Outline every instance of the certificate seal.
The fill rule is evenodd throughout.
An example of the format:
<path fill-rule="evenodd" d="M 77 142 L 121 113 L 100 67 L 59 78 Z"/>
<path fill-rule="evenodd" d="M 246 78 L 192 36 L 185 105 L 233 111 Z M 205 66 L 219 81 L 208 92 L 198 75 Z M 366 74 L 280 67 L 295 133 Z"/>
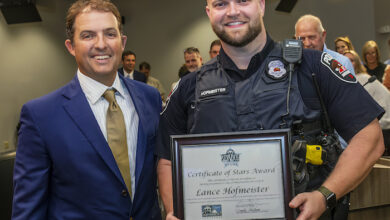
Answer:
<path fill-rule="evenodd" d="M 202 217 L 217 217 L 222 216 L 222 206 L 220 205 L 202 205 Z"/>

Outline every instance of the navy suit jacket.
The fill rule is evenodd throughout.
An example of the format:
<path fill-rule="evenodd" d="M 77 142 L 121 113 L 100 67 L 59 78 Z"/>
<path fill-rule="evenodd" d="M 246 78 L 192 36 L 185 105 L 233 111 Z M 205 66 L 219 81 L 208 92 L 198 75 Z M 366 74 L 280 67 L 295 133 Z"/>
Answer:
<path fill-rule="evenodd" d="M 135 186 L 134 200 L 132 202 L 126 191 L 126 187 L 115 160 L 95 118 L 76 76 L 71 82 L 58 90 L 40 98 L 30 101 L 23 106 L 21 114 L 21 127 L 19 133 L 19 142 L 15 161 L 14 176 L 14 195 L 12 220 L 61 220 L 66 219 L 79 220 L 129 220 L 131 215 L 134 220 L 161 219 L 156 192 L 156 160 L 154 156 L 155 140 L 161 108 L 161 100 L 158 91 L 142 83 L 120 77 L 124 81 L 133 101 L 139 117 L 138 139 L 136 155 Z"/>
<path fill-rule="evenodd" d="M 134 78 L 134 80 L 140 81 L 146 83 L 147 80 L 146 75 L 141 72 L 134 70 L 133 76 Z M 124 72 L 123 67 L 118 69 L 119 74 L 122 74 L 120 75 L 124 76 Z"/>

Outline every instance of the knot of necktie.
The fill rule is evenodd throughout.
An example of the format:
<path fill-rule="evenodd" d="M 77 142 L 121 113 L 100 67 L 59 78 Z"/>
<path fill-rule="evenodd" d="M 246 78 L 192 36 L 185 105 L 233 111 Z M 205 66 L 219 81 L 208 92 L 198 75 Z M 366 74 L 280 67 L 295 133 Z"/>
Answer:
<path fill-rule="evenodd" d="M 118 110 L 118 106 L 117 102 L 115 98 L 115 94 L 116 90 L 114 89 L 109 89 L 104 92 L 103 96 L 109 103 L 109 108 L 113 111 L 114 111 Z"/>

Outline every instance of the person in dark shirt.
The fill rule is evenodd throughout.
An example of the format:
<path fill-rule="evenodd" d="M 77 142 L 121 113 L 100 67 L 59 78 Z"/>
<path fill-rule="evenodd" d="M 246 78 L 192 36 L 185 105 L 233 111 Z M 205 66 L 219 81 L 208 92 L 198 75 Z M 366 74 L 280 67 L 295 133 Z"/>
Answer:
<path fill-rule="evenodd" d="M 213 30 L 221 40 L 222 47 L 218 56 L 202 66 L 199 70 L 184 76 L 168 98 L 167 104 L 161 114 L 157 143 L 156 154 L 159 158 L 157 169 L 160 191 L 167 214 L 167 220 L 177 219 L 173 214 L 172 177 L 172 169 L 170 147 L 170 135 L 228 132 L 246 130 L 279 129 L 280 121 L 273 123 L 271 119 L 275 119 L 275 113 L 281 111 L 287 107 L 280 99 L 285 100 L 285 95 L 276 94 L 277 88 L 270 92 L 275 96 L 267 95 L 256 86 L 260 84 L 266 87 L 285 85 L 289 77 L 286 76 L 286 65 L 281 58 L 280 46 L 274 42 L 266 32 L 263 21 L 263 17 L 265 9 L 265 0 L 243 1 L 228 0 L 224 1 L 214 0 L 207 0 L 206 11 L 209 17 Z M 315 72 L 320 89 L 332 123 L 343 138 L 349 142 L 347 149 L 342 153 L 334 170 L 321 186 L 334 193 L 338 200 L 358 185 L 369 172 L 375 162 L 382 154 L 384 149 L 382 136 L 378 120 L 383 115 L 384 111 L 357 82 L 355 77 L 335 60 L 320 51 L 304 50 L 301 63 L 291 76 L 294 80 L 292 92 L 292 98 L 291 105 L 298 108 L 292 108 L 291 117 L 300 114 L 299 108 L 315 113 L 317 96 L 314 89 L 311 73 Z M 327 200 L 320 191 L 315 191 L 298 194 L 289 204 L 291 208 L 299 208 L 300 212 L 298 219 L 317 219 L 325 212 L 327 205 Z M 237 118 L 243 115 L 236 115 L 234 109 L 242 107 L 234 102 L 245 103 L 253 107 L 255 120 L 234 124 L 234 120 L 228 117 Z M 217 88 L 232 89 L 227 92 L 203 98 L 200 91 L 207 83 Z M 242 101 L 230 91 L 242 94 L 242 90 L 249 91 L 248 96 L 242 96 Z M 238 86 L 251 83 L 258 90 L 251 90 L 249 86 Z M 257 92 L 261 94 L 250 101 L 248 97 Z M 257 98 L 267 100 L 265 104 L 257 102 Z M 301 119 L 305 119 L 309 116 L 304 114 Z M 293 123 L 289 120 L 289 127 Z"/>
<path fill-rule="evenodd" d="M 390 75 L 390 66 L 380 62 L 380 55 L 378 46 L 375 41 L 368 41 L 363 45 L 362 52 L 363 58 L 365 66 L 369 75 L 375 75 L 380 82 L 384 82 L 383 81 L 385 73 L 389 73 L 387 74 Z M 387 84 L 384 85 L 389 88 Z"/>
<path fill-rule="evenodd" d="M 131 79 L 146 83 L 147 81 L 147 76 L 143 73 L 136 70 L 135 71 L 136 58 L 136 54 L 133 52 L 129 50 L 122 52 L 122 61 L 123 67 L 122 67 L 118 69 L 118 73 L 122 75 Z"/>
<path fill-rule="evenodd" d="M 216 40 L 215 40 L 211 43 L 209 52 L 210 58 L 211 59 L 212 59 L 218 55 L 221 47 L 221 43 L 219 39 L 218 39 Z"/>

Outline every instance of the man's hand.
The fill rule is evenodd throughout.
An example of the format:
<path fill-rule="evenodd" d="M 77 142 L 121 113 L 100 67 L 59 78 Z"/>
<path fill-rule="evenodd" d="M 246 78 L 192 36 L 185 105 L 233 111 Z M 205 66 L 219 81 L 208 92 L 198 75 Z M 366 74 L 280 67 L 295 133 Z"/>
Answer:
<path fill-rule="evenodd" d="M 318 191 L 312 191 L 314 192 L 309 192 L 298 194 L 289 204 L 290 207 L 296 209 L 294 208 L 299 208 L 300 212 L 299 216 L 298 216 L 297 220 L 315 220 L 319 218 L 326 209 L 326 204 L 324 196 Z"/>
<path fill-rule="evenodd" d="M 168 214 L 167 212 L 166 219 L 167 220 L 180 220 L 174 216 L 173 213 L 174 212 L 169 212 Z"/>

